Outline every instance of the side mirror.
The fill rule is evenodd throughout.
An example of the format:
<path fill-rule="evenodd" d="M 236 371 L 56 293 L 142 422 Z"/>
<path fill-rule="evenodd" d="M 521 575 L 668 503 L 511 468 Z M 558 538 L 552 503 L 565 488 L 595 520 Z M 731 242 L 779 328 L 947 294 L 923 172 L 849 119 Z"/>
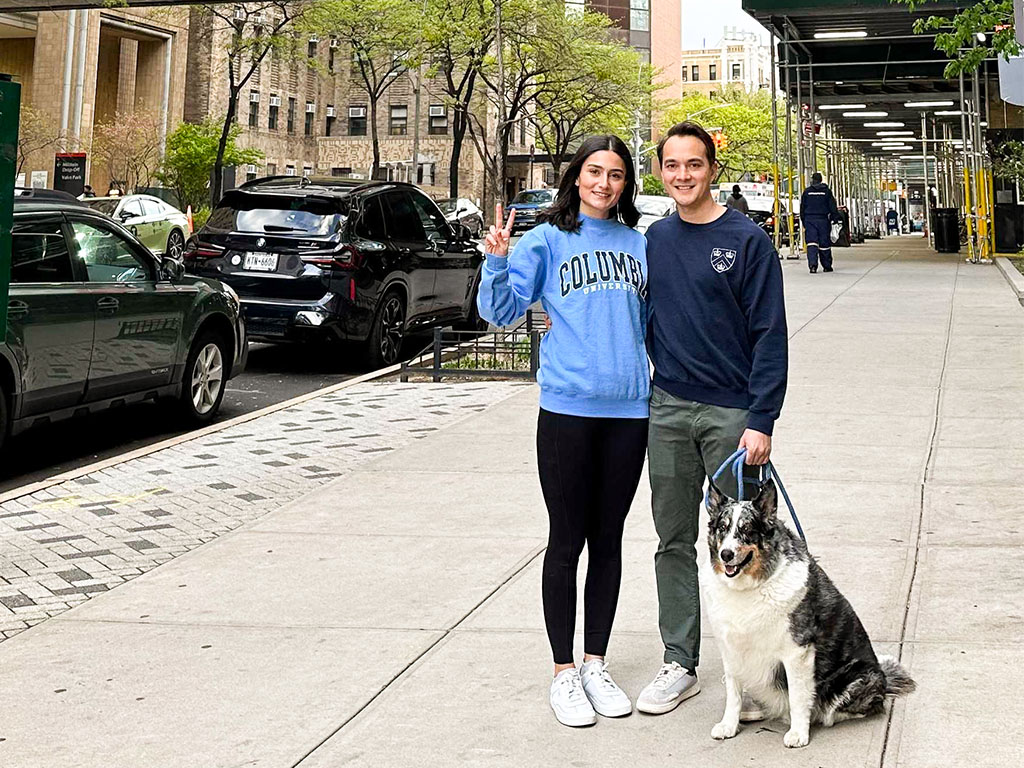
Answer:
<path fill-rule="evenodd" d="M 458 241 L 469 241 L 473 240 L 473 234 L 469 227 L 460 222 L 453 222 L 452 225 L 455 232 L 455 236 Z"/>
<path fill-rule="evenodd" d="M 161 278 L 173 282 L 180 280 L 185 275 L 185 266 L 183 261 L 168 256 L 164 256 L 161 262 L 160 271 Z"/>
<path fill-rule="evenodd" d="M 130 211 L 122 210 L 118 215 L 118 217 L 122 223 L 134 218 L 134 216 Z"/>
<path fill-rule="evenodd" d="M 460 216 L 464 213 L 468 212 L 469 208 L 461 207 L 456 210 L 456 216 Z"/>

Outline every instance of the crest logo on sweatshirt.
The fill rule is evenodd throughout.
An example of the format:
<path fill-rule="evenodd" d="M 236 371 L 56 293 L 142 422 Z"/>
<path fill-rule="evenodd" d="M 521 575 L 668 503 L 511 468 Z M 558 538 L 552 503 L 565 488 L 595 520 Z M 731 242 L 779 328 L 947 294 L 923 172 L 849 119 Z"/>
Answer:
<path fill-rule="evenodd" d="M 714 248 L 711 252 L 710 260 L 712 266 L 717 273 L 723 273 L 731 269 L 734 264 L 737 255 L 735 250 L 718 248 Z"/>

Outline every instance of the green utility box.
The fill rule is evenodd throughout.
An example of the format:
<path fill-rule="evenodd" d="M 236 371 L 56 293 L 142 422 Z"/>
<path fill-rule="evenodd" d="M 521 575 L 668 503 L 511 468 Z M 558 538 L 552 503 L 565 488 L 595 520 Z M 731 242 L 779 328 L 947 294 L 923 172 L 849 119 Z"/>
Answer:
<path fill-rule="evenodd" d="M 11 237 L 15 177 L 17 165 L 21 85 L 12 81 L 11 75 L 0 74 L 0 340 L 6 337 L 7 321 L 7 307 L 10 283 L 12 242 Z"/>

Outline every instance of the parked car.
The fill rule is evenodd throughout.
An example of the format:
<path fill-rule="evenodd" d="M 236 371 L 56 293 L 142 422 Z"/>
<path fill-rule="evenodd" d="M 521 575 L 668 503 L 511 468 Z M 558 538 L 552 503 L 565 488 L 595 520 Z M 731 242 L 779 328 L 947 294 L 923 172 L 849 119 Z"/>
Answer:
<path fill-rule="evenodd" d="M 188 421 L 200 424 L 211 421 L 218 411 L 227 381 L 244 370 L 248 352 L 239 299 L 230 288 L 216 281 L 185 275 L 182 263 L 168 256 L 157 257 L 119 223 L 75 201 L 65 202 L 52 196 L 27 194 L 15 197 L 11 246 L 11 275 L 6 338 L 0 348 L 0 441 L 35 424 L 130 403 L 163 398 L 175 398 Z"/>
<path fill-rule="evenodd" d="M 483 253 L 464 225 L 449 223 L 432 200 L 413 184 L 381 181 L 318 183 L 292 177 L 290 182 L 273 177 L 251 181 L 225 194 L 203 228 L 187 243 L 185 266 L 195 274 L 218 278 L 231 285 L 240 295 L 250 336 L 262 340 L 344 340 L 362 343 L 372 365 L 389 365 L 398 361 L 403 340 L 408 332 L 447 325 L 475 329 L 486 327 L 477 314 L 476 303 Z"/>
<path fill-rule="evenodd" d="M 674 200 L 668 196 L 645 195 L 636 195 L 635 204 L 641 215 L 636 228 L 640 233 L 645 233 L 654 222 L 675 212 L 676 208 Z"/>
<path fill-rule="evenodd" d="M 484 218 L 482 210 L 470 200 L 466 198 L 450 198 L 437 201 L 438 206 L 449 222 L 458 222 L 467 227 L 473 237 L 481 238 L 484 227 Z"/>
<path fill-rule="evenodd" d="M 515 210 L 515 219 L 513 223 L 513 235 L 526 231 L 536 226 L 540 213 L 553 204 L 558 190 L 552 189 L 534 189 L 521 191 L 507 207 L 506 211 Z"/>
<path fill-rule="evenodd" d="M 760 196 L 748 198 L 749 217 L 771 237 L 774 238 L 775 226 L 774 198 Z M 789 225 L 787 221 L 787 212 L 786 205 L 779 200 L 779 218 L 782 227 L 780 243 L 789 244 Z M 792 214 L 794 234 L 798 234 L 800 230 L 800 221 L 798 215 Z"/>
<path fill-rule="evenodd" d="M 156 255 L 168 254 L 171 258 L 181 261 L 185 243 L 190 233 L 187 216 L 166 202 L 154 196 L 142 194 L 133 194 L 121 197 L 102 197 L 84 198 L 83 202 L 91 208 L 112 217 L 124 226 Z"/>

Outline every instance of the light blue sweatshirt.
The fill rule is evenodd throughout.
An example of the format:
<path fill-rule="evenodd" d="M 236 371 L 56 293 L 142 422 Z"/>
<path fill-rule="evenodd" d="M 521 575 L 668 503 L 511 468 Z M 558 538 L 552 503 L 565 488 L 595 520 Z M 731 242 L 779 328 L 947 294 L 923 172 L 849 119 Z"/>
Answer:
<path fill-rule="evenodd" d="M 582 217 L 580 231 L 569 234 L 546 222 L 524 235 L 508 258 L 487 253 L 477 302 L 481 317 L 496 325 L 505 327 L 521 317 L 539 299 L 551 319 L 551 328 L 541 343 L 539 378 L 541 408 L 552 412 L 585 417 L 647 418 L 650 387 L 650 372 L 645 346 L 647 319 L 647 279 L 646 240 L 641 234 L 616 221 Z"/>

